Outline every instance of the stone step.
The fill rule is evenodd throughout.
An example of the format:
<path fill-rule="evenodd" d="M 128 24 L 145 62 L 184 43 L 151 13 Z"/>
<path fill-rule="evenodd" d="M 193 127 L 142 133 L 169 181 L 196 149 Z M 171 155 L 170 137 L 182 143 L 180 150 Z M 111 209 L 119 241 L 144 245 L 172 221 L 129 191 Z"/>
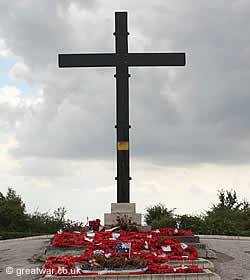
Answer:
<path fill-rule="evenodd" d="M 207 256 L 207 248 L 206 244 L 198 243 L 191 243 L 187 242 L 186 244 L 195 248 L 196 248 L 196 249 L 198 253 L 200 258 L 206 258 Z"/>
<path fill-rule="evenodd" d="M 180 240 L 181 242 L 188 243 L 199 243 L 200 241 L 200 240 L 199 236 L 160 236 L 157 238 L 162 239 L 166 239 L 164 238 L 171 239 L 176 238 Z"/>
<path fill-rule="evenodd" d="M 65 278 L 69 279 L 86 280 L 221 280 L 220 276 L 219 276 L 215 273 L 207 269 L 204 269 L 205 273 L 182 273 L 160 274 L 151 274 L 129 275 L 104 275 L 96 276 L 92 275 L 80 276 L 72 276 L 70 277 L 60 276 L 47 275 L 39 280 L 65 280 Z"/>
<path fill-rule="evenodd" d="M 212 250 L 209 248 L 208 247 L 206 244 L 202 243 L 185 243 L 192 247 L 196 248 L 200 258 L 216 259 L 217 257 L 216 258 L 216 253 Z"/>
<path fill-rule="evenodd" d="M 185 243 L 188 245 L 193 247 L 197 249 L 200 258 L 216 259 L 216 253 L 209 249 L 206 244 L 197 242 L 193 242 L 195 241 L 197 236 L 181 236 L 177 237 L 180 241 Z M 46 248 L 45 252 L 46 256 L 57 256 L 72 255 L 77 256 L 83 254 L 87 246 L 64 247 L 59 247 L 51 246 L 51 245 Z M 169 236 L 167 237 L 160 237 L 163 238 L 169 238 L 171 239 L 175 237 Z"/>
<path fill-rule="evenodd" d="M 57 256 L 72 255 L 77 256 L 83 254 L 85 250 L 88 246 L 83 246 L 65 247 L 58 247 L 50 245 L 45 250 L 46 257 L 47 256 Z M 197 249 L 198 253 L 201 258 L 207 258 L 208 256 L 208 250 L 206 244 L 196 243 L 188 243 L 190 242 L 186 243 L 186 244 L 193 247 Z"/>
<path fill-rule="evenodd" d="M 185 265 L 195 265 L 202 269 L 209 269 L 213 271 L 214 269 L 214 264 L 210 261 L 203 258 L 200 258 L 196 260 L 176 260 L 167 262 L 166 264 L 170 266 Z"/>
<path fill-rule="evenodd" d="M 46 247 L 45 252 L 46 257 L 55 256 L 55 257 L 64 256 L 79 256 L 83 254 L 84 254 L 85 250 L 88 246 L 83 246 L 65 247 L 58 247 L 50 245 L 51 246 Z"/>

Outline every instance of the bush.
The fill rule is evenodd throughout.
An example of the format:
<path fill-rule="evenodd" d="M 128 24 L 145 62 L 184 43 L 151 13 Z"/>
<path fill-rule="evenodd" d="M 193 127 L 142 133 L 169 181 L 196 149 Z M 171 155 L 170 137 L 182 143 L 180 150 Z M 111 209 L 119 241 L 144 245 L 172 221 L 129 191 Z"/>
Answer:
<path fill-rule="evenodd" d="M 241 235 L 241 233 L 244 229 L 244 224 L 243 217 L 240 211 L 236 211 L 231 209 L 217 209 L 208 213 L 208 214 L 205 218 L 205 232 L 208 234 L 229 235 Z"/>
<path fill-rule="evenodd" d="M 152 207 L 147 207 L 146 209 L 146 213 L 144 218 L 147 225 L 152 225 L 153 220 L 159 220 L 164 217 L 166 218 L 173 217 L 173 213 L 175 209 L 168 210 L 164 204 L 159 203 Z"/>
<path fill-rule="evenodd" d="M 245 201 L 239 203 L 236 192 L 232 190 L 228 191 L 224 191 L 223 189 L 218 192 L 219 203 L 213 205 L 211 209 L 206 212 L 205 220 L 205 227 L 204 232 L 207 234 L 230 235 L 241 235 L 245 234 L 250 230 L 249 225 L 250 227 L 249 217 L 250 219 L 249 210 L 249 203 Z"/>
<path fill-rule="evenodd" d="M 235 235 L 250 236 L 250 206 L 248 201 L 239 201 L 236 192 L 232 190 L 223 191 L 223 189 L 218 191 L 218 203 L 212 205 L 212 207 L 202 215 L 174 215 L 174 209 L 169 210 L 161 203 L 155 205 L 155 206 L 146 208 L 145 222 L 149 225 L 151 225 L 153 229 L 168 227 L 173 228 L 177 227 L 177 222 L 179 228 L 185 230 L 190 231 L 196 234 L 227 235 Z"/>
<path fill-rule="evenodd" d="M 205 225 L 204 217 L 202 216 L 183 215 L 179 215 L 177 219 L 178 220 L 179 228 L 185 230 L 190 231 L 196 234 L 200 234 L 204 233 Z"/>
<path fill-rule="evenodd" d="M 52 215 L 47 212 L 41 213 L 37 211 L 32 214 L 27 214 L 26 211 L 25 205 L 20 196 L 16 194 L 15 190 L 9 187 L 6 197 L 0 191 L 0 236 L 5 239 L 23 237 L 37 235 L 54 233 L 63 228 L 66 223 L 65 219 L 66 211 L 65 207 L 59 207 Z"/>
<path fill-rule="evenodd" d="M 21 231 L 25 230 L 26 226 L 25 204 L 23 202 L 20 196 L 16 194 L 16 193 L 12 188 L 8 188 L 7 194 L 5 197 L 1 192 L 0 195 L 0 229 L 12 231 Z"/>
<path fill-rule="evenodd" d="M 161 217 L 160 219 L 156 219 L 152 221 L 152 229 L 163 228 L 176 228 L 177 222 L 177 218 L 173 217 Z"/>

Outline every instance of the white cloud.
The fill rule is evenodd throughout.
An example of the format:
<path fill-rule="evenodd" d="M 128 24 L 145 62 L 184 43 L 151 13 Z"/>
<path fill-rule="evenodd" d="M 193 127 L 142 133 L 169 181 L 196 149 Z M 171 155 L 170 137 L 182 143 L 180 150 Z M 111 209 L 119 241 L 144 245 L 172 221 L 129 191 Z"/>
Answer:
<path fill-rule="evenodd" d="M 103 187 L 99 187 L 95 189 L 97 190 L 94 190 L 98 193 L 102 193 L 111 192 L 113 193 L 116 192 L 116 186 L 114 185 L 109 185 L 111 186 Z"/>
<path fill-rule="evenodd" d="M 10 48 L 9 50 L 6 46 L 6 44 L 4 40 L 0 38 L 0 56 L 11 56 L 12 54 L 10 50 Z"/>
<path fill-rule="evenodd" d="M 22 98 L 20 89 L 17 88 L 12 86 L 5 86 L 2 88 L 0 88 L 0 104 L 3 104 L 8 105 L 12 107 L 20 107 L 20 108 L 24 107 L 28 108 L 30 107 L 34 107 L 42 103 L 44 101 L 43 100 L 42 96 L 36 97 L 30 97 L 32 98 L 27 97 L 23 97 Z"/>
<path fill-rule="evenodd" d="M 0 165 L 2 172 L 6 172 L 7 174 L 13 170 L 20 167 L 20 162 L 14 158 L 13 158 L 8 154 L 8 150 L 12 148 L 17 146 L 18 144 L 13 136 L 10 136 L 6 139 L 8 140 L 4 143 L 2 142 L 0 146 Z"/>
<path fill-rule="evenodd" d="M 30 71 L 27 65 L 26 65 L 22 62 L 17 62 L 12 68 L 9 73 L 9 78 L 15 80 L 27 80 L 27 78 L 26 78 Z"/>
<path fill-rule="evenodd" d="M 19 105 L 21 100 L 20 99 L 20 90 L 15 87 L 12 87 L 6 86 L 2 88 L 0 88 L 0 103 L 5 104 L 7 104 L 11 106 L 15 107 Z"/>

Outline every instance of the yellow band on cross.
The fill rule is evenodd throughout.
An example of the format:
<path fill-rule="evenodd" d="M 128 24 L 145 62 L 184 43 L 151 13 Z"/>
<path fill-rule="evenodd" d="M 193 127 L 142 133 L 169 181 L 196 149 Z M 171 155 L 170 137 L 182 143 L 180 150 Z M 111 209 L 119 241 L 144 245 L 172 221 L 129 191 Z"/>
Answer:
<path fill-rule="evenodd" d="M 117 146 L 118 151 L 123 150 L 129 150 L 129 143 L 127 142 L 119 142 L 118 141 Z"/>

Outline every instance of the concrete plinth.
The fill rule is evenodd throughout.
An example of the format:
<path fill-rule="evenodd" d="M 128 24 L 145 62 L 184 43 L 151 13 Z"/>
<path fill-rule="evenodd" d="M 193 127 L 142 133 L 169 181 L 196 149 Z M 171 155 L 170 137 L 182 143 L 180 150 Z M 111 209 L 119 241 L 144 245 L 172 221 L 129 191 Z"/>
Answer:
<path fill-rule="evenodd" d="M 136 213 L 136 204 L 134 203 L 111 203 L 111 213 L 128 213 L 132 214 Z"/>
<path fill-rule="evenodd" d="M 221 278 L 216 274 L 207 269 L 204 269 L 204 273 L 181 273 L 159 274 L 151 274 L 129 275 L 98 275 L 74 276 L 67 277 L 63 276 L 46 275 L 45 279 L 48 279 L 53 280 L 51 279 L 59 280 L 67 278 L 67 279 L 90 280 L 97 280 L 101 279 L 110 280 L 160 280 L 194 280 L 221 280 Z M 40 279 L 44 279 L 44 278 L 40 278 Z"/>
<path fill-rule="evenodd" d="M 132 223 L 132 224 L 141 225 L 141 221 L 142 215 L 137 213 L 136 212 L 136 204 L 134 203 L 111 203 L 111 213 L 105 213 L 104 216 L 104 224 L 105 226 L 109 226 L 117 224 L 117 220 L 123 218 Z"/>

